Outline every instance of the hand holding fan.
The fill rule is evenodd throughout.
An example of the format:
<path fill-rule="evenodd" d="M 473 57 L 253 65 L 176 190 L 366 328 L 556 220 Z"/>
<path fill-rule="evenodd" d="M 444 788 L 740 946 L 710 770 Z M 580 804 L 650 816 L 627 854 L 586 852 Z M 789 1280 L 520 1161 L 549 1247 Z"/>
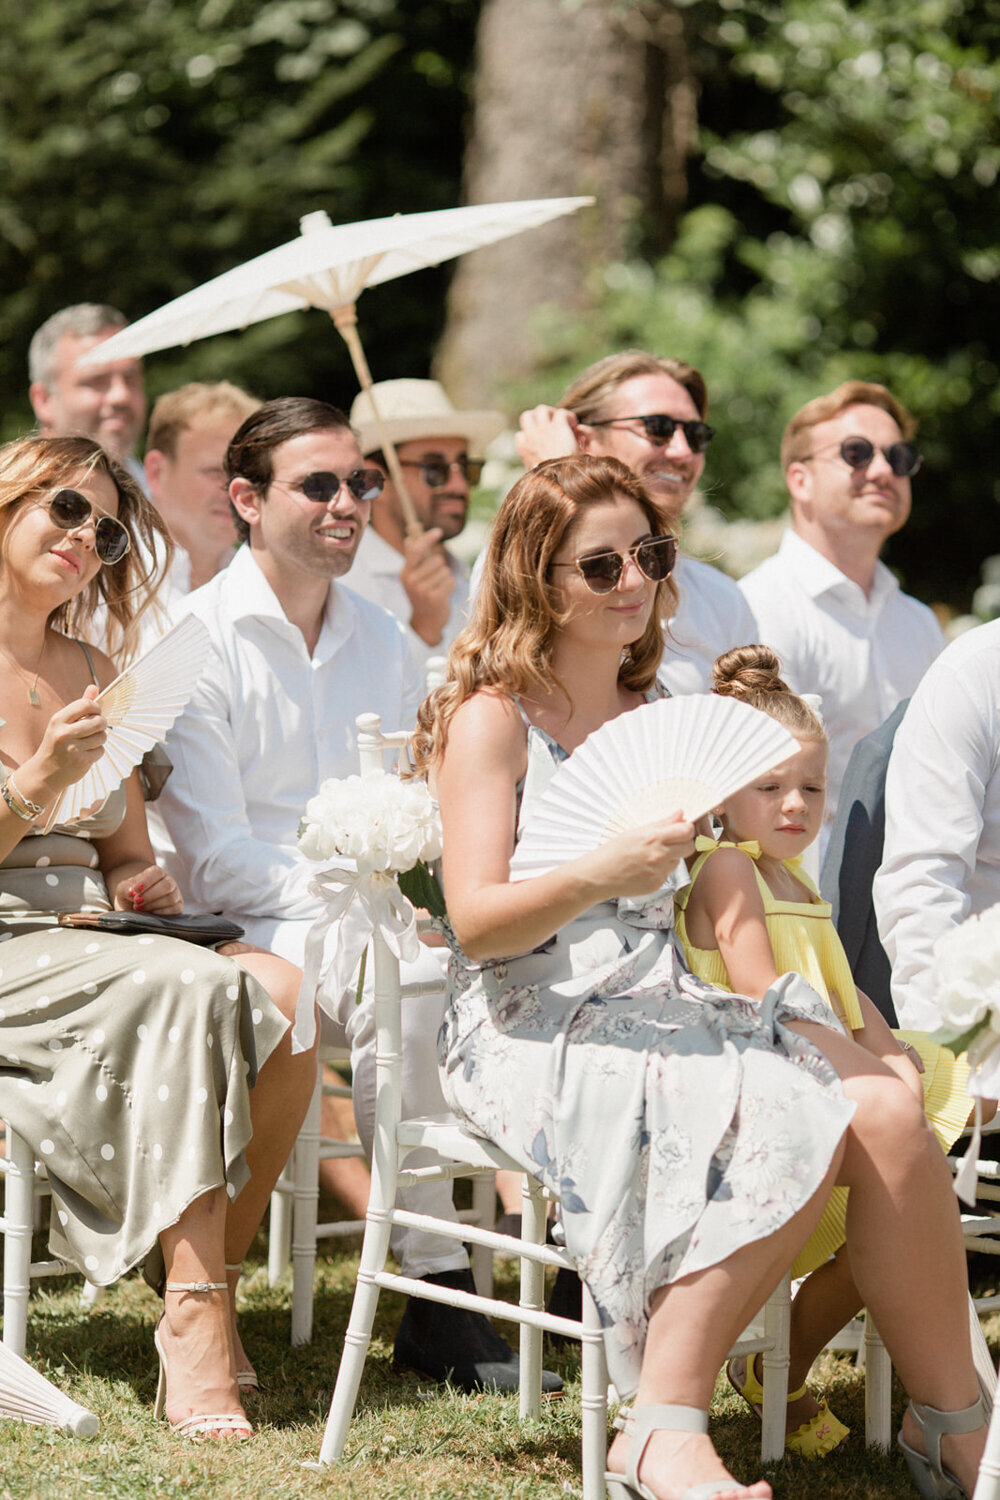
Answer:
<path fill-rule="evenodd" d="M 592 850 L 616 835 L 679 811 L 692 822 L 763 772 L 787 759 L 799 749 L 797 740 L 770 716 L 738 700 L 710 695 L 691 695 L 645 704 L 606 723 L 588 737 L 554 775 L 548 787 L 529 812 L 509 869 L 512 881 L 540 875 Z"/>
<path fill-rule="evenodd" d="M 191 697 L 206 662 L 207 630 L 197 616 L 185 616 L 96 697 L 96 701 L 109 727 L 102 756 L 89 767 L 83 778 L 64 789 L 52 805 L 43 831 L 47 832 L 58 822 L 69 823 L 100 804 L 124 780 L 154 744 L 163 742 L 172 724 Z"/>

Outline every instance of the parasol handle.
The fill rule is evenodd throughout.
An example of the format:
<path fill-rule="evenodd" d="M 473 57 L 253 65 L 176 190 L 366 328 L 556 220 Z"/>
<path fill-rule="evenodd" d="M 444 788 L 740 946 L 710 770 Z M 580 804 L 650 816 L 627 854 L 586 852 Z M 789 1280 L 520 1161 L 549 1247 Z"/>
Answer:
<path fill-rule="evenodd" d="M 388 468 L 399 498 L 409 536 L 423 535 L 423 528 L 418 518 L 395 447 L 385 430 L 372 390 L 372 379 L 356 325 L 356 310 L 353 302 L 331 309 L 330 315 L 347 346 L 360 385 L 368 394 L 374 420 Z"/>

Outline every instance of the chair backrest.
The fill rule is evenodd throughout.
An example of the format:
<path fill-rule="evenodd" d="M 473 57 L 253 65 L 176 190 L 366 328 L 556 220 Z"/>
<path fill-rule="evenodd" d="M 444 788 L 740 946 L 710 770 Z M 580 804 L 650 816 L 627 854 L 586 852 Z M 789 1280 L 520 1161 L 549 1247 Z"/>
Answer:
<path fill-rule="evenodd" d="M 383 732 L 381 728 L 381 717 L 376 713 L 366 713 L 357 716 L 355 721 L 358 731 L 357 743 L 361 777 L 367 777 L 386 769 L 386 751 L 397 751 L 405 747 L 410 741 L 410 731 Z"/>

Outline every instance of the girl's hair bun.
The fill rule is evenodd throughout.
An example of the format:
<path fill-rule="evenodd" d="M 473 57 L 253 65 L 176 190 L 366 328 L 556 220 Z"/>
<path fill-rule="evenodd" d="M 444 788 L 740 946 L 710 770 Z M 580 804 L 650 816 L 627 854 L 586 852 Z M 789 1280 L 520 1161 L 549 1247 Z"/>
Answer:
<path fill-rule="evenodd" d="M 752 644 L 736 648 L 718 657 L 713 666 L 713 691 L 720 696 L 731 696 L 767 713 L 799 738 L 826 738 L 821 719 L 802 699 L 792 692 L 781 676 L 781 664 L 775 652 L 764 644 Z"/>

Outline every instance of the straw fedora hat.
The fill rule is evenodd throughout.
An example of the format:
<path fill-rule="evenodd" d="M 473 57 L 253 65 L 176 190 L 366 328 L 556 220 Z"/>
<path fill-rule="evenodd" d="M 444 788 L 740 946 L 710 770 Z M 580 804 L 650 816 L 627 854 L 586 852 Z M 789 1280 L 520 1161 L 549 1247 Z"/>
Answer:
<path fill-rule="evenodd" d="M 389 440 L 395 444 L 423 438 L 464 437 L 472 456 L 482 457 L 489 442 L 505 427 L 505 418 L 499 411 L 456 409 L 440 384 L 434 380 L 404 378 L 383 381 L 373 385 L 371 392 L 361 391 L 352 404 L 349 421 L 357 433 L 362 453 L 367 455 L 379 449 L 382 443 L 374 418 L 372 402 L 373 397 Z"/>

